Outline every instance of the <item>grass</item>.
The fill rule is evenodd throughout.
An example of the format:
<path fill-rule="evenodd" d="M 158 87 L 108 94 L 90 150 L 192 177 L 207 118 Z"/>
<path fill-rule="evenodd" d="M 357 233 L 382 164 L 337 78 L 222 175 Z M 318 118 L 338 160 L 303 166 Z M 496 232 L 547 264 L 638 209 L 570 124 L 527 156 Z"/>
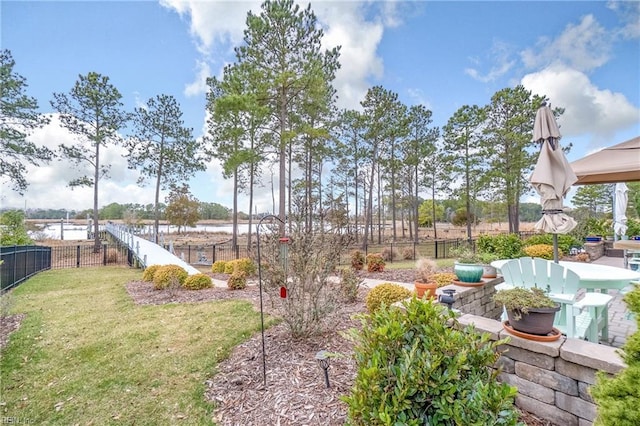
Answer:
<path fill-rule="evenodd" d="M 228 355 L 231 349 L 260 328 L 259 316 L 248 302 L 225 301 L 191 304 L 172 304 L 157 306 L 137 306 L 128 296 L 123 284 L 141 277 L 140 271 L 116 267 L 103 267 L 50 271 L 38 274 L 14 290 L 14 313 L 25 312 L 27 316 L 19 330 L 14 333 L 0 360 L 0 407 L 3 418 L 13 418 L 37 424 L 131 424 L 142 425 L 175 424 L 202 425 L 211 424 L 212 405 L 204 400 L 204 381 L 215 372 L 216 364 Z"/>

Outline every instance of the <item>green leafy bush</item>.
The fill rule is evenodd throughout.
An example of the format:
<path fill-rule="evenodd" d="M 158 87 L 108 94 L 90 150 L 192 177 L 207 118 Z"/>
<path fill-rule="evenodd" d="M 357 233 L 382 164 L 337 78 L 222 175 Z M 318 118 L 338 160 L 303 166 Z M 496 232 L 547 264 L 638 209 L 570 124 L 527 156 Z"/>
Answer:
<path fill-rule="evenodd" d="M 383 272 L 386 265 L 386 263 L 383 258 L 381 254 L 377 253 L 370 253 L 366 257 L 367 268 L 368 272 Z"/>
<path fill-rule="evenodd" d="M 237 268 L 231 275 L 227 281 L 227 287 L 233 290 L 238 290 L 246 288 L 247 282 L 247 274 L 243 271 Z"/>
<path fill-rule="evenodd" d="M 367 308 L 370 313 L 374 312 L 380 308 L 382 304 L 389 306 L 394 303 L 410 297 L 413 293 L 411 291 L 400 285 L 392 283 L 383 283 L 373 288 L 366 296 L 365 301 Z"/>
<path fill-rule="evenodd" d="M 192 290 L 198 290 L 212 287 L 213 285 L 211 278 L 208 275 L 201 273 L 188 276 L 182 285 L 184 288 Z"/>
<path fill-rule="evenodd" d="M 624 300 L 627 304 L 629 311 L 634 313 L 638 326 L 638 331 L 629 337 L 622 348 L 621 355 L 627 367 L 613 378 L 602 372 L 598 373 L 595 385 L 590 388 L 590 392 L 598 408 L 594 424 L 601 426 L 632 426 L 640 424 L 640 381 L 640 287 L 636 287 L 632 292 L 625 294 Z"/>
<path fill-rule="evenodd" d="M 355 426 L 398 425 L 516 425 L 518 415 L 513 405 L 516 388 L 497 382 L 497 372 L 491 368 L 499 357 L 497 347 L 506 340 L 492 342 L 488 333 L 481 335 L 471 326 L 460 329 L 453 313 L 443 306 L 414 299 L 404 303 L 405 309 L 378 310 L 373 314 L 362 317 L 362 328 L 352 330 L 350 335 L 355 344 L 355 357 L 358 368 L 354 385 L 349 394 L 341 399 L 348 404 L 348 424 Z"/>
<path fill-rule="evenodd" d="M 354 270 L 359 271 L 363 269 L 365 262 L 365 258 L 364 253 L 360 250 L 353 250 L 350 255 L 351 266 Z"/>
<path fill-rule="evenodd" d="M 168 288 L 171 286 L 176 286 L 178 287 L 182 286 L 189 274 L 180 266 L 171 264 L 173 265 L 164 265 L 157 269 L 153 276 L 154 287 L 159 290 Z"/>
<path fill-rule="evenodd" d="M 500 234 L 496 235 L 480 235 L 477 241 L 477 248 L 479 252 L 495 254 L 500 259 L 510 259 L 522 257 L 523 253 L 522 249 L 524 245 L 523 241 L 518 234 Z"/>
<path fill-rule="evenodd" d="M 575 246 L 578 247 L 582 246 L 582 242 L 571 235 L 562 234 L 558 236 L 558 244 L 559 250 L 565 253 L 569 253 L 571 248 Z M 548 234 L 537 234 L 527 238 L 524 242 L 525 247 L 528 246 L 543 244 L 553 246 L 553 238 L 552 234 Z"/>
<path fill-rule="evenodd" d="M 214 262 L 212 266 L 212 272 L 215 273 L 225 273 L 226 265 L 227 262 L 225 261 L 219 260 L 215 262 Z"/>
<path fill-rule="evenodd" d="M 146 282 L 153 282 L 154 278 L 154 276 L 157 271 L 162 265 L 152 265 L 145 268 L 145 269 L 142 276 L 142 280 Z"/>
<path fill-rule="evenodd" d="M 526 246 L 523 250 L 526 255 L 530 257 L 535 257 L 544 259 L 549 260 L 553 260 L 553 245 L 545 244 L 536 244 L 534 245 Z M 558 256 L 562 258 L 562 252 L 559 248 Z"/>

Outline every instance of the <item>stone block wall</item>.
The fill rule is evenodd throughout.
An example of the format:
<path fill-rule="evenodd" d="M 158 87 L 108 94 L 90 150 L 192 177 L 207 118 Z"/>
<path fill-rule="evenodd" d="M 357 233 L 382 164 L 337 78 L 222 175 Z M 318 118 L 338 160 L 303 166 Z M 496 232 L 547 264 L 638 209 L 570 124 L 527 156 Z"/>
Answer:
<path fill-rule="evenodd" d="M 563 336 L 555 342 L 537 342 L 517 337 L 504 330 L 500 321 L 464 313 L 459 319 L 461 325 L 473 324 L 479 332 L 489 332 L 494 340 L 509 337 L 509 341 L 500 347 L 502 354 L 497 364 L 502 370 L 499 376 L 500 380 L 518 388 L 515 404 L 520 408 L 557 425 L 578 426 L 592 425 L 597 413 L 597 408 L 588 391 L 589 387 L 595 383 L 597 370 L 613 375 L 621 371 L 625 366 L 615 348 L 576 339 L 567 339 Z"/>
<path fill-rule="evenodd" d="M 591 260 L 594 260 L 604 256 L 605 250 L 605 242 L 602 241 L 598 242 L 587 242 L 583 245 L 586 252 L 589 256 Z"/>
<path fill-rule="evenodd" d="M 616 348 L 576 339 L 567 339 L 563 336 L 555 342 L 535 342 L 512 335 L 504 329 L 500 319 L 502 307 L 496 306 L 492 299 L 497 284 L 504 280 L 500 277 L 495 279 L 487 280 L 482 287 L 465 287 L 452 285 L 437 289 L 440 294 L 443 289 L 452 288 L 456 290 L 453 308 L 460 310 L 462 314 L 459 318 L 460 325 L 473 324 L 479 332 L 490 334 L 493 341 L 509 337 L 509 342 L 500 347 L 502 354 L 496 365 L 501 368 L 500 380 L 518 388 L 515 404 L 520 408 L 557 425 L 578 426 L 592 425 L 595 418 L 597 409 L 588 391 L 589 387 L 595 383 L 597 370 L 613 375 L 622 370 L 625 366 Z"/>

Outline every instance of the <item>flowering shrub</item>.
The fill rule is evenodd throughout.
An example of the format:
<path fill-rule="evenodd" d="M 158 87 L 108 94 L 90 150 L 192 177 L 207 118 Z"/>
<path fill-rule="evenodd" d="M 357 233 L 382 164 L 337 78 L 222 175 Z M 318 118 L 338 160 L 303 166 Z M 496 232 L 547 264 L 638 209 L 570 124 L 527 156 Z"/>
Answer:
<path fill-rule="evenodd" d="M 194 290 L 198 290 L 206 288 L 209 288 L 213 286 L 211 278 L 205 274 L 199 273 L 200 274 L 191 275 L 187 277 L 182 286 L 187 289 Z"/>
<path fill-rule="evenodd" d="M 212 272 L 215 273 L 225 273 L 226 265 L 227 262 L 225 261 L 219 260 L 215 262 L 214 262 L 212 266 Z"/>
<path fill-rule="evenodd" d="M 537 244 L 535 245 L 531 245 L 524 248 L 523 250 L 526 255 L 532 257 L 536 257 L 548 260 L 553 260 L 553 246 L 545 244 Z M 559 250 L 559 257 L 562 257 L 561 250 Z"/>
<path fill-rule="evenodd" d="M 366 296 L 365 301 L 368 311 L 372 313 L 379 309 L 383 303 L 387 306 L 404 299 L 411 297 L 412 293 L 411 291 L 400 285 L 392 283 L 383 283 L 373 288 Z"/>

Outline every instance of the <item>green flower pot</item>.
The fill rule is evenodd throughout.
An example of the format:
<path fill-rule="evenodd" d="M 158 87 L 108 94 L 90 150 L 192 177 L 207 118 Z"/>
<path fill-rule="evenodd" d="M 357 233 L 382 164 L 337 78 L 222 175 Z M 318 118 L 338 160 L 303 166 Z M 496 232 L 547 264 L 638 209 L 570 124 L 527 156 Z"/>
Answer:
<path fill-rule="evenodd" d="M 455 262 L 454 267 L 454 271 L 459 281 L 464 282 L 471 283 L 475 283 L 480 282 L 484 271 L 483 265 L 477 264 L 467 264 Z"/>

